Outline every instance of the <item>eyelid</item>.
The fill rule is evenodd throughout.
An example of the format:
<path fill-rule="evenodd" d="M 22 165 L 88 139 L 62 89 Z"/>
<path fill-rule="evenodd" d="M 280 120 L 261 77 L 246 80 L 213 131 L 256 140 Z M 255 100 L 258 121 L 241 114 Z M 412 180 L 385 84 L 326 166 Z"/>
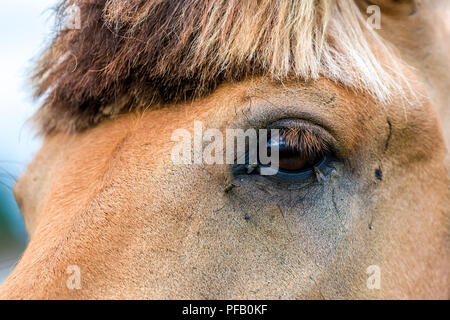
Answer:
<path fill-rule="evenodd" d="M 277 129 L 281 131 L 291 130 L 293 133 L 291 137 L 293 139 L 296 137 L 294 132 L 297 132 L 297 137 L 302 138 L 300 134 L 307 132 L 312 135 L 308 138 L 313 139 L 309 143 L 308 147 L 314 147 L 317 149 L 322 149 L 323 152 L 335 153 L 337 143 L 335 138 L 326 130 L 320 126 L 304 120 L 300 119 L 294 119 L 291 118 L 279 120 L 271 124 L 267 129 Z M 315 146 L 311 145 L 315 142 Z M 304 152 L 306 150 L 298 150 Z M 311 152 L 314 150 L 307 150 Z"/>
<path fill-rule="evenodd" d="M 234 128 L 247 129 L 251 128 L 260 129 L 270 129 L 270 126 L 280 121 L 293 120 L 298 121 L 300 120 L 320 127 L 326 130 L 330 133 L 334 135 L 334 126 L 316 106 L 307 104 L 300 106 L 289 104 L 271 102 L 266 99 L 262 99 L 255 96 L 252 96 L 249 102 L 241 106 L 240 110 L 235 110 L 235 116 L 228 125 Z"/>

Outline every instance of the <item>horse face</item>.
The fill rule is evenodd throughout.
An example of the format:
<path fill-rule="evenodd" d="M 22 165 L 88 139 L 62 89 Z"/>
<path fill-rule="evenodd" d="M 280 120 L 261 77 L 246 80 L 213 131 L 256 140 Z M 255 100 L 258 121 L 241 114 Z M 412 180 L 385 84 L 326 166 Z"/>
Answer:
<path fill-rule="evenodd" d="M 0 290 L 1 298 L 422 298 L 447 298 L 449 285 L 448 211 L 450 204 L 445 140 L 440 123 L 446 119 L 441 107 L 448 99 L 442 82 L 450 83 L 448 76 L 440 77 L 440 69 L 448 67 L 448 60 L 433 54 L 431 64 L 409 75 L 415 96 L 401 97 L 384 107 L 367 95 L 350 91 L 325 79 L 308 82 L 292 80 L 279 84 L 265 77 L 257 77 L 233 84 L 224 84 L 208 97 L 189 103 L 124 115 L 79 134 L 54 134 L 46 138 L 43 148 L 14 189 L 30 235 L 30 243 L 21 261 Z M 202 122 L 203 130 L 218 129 L 225 138 L 227 128 L 266 129 L 276 124 L 291 123 L 309 127 L 332 147 L 323 170 L 325 180 L 313 176 L 293 182 L 281 176 L 267 176 L 237 172 L 233 164 L 177 164 L 172 161 L 174 131 L 185 128 L 194 137 L 194 122 Z M 386 23 L 393 29 L 387 37 L 402 49 L 412 65 L 423 66 L 424 50 L 405 40 L 414 37 L 395 28 L 395 20 Z M 433 90 L 418 84 L 425 73 L 433 85 Z"/>

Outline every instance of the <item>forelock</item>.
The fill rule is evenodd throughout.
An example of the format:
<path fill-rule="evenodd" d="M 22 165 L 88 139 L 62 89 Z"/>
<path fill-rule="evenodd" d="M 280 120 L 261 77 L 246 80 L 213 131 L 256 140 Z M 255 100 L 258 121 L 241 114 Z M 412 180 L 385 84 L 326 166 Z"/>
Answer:
<path fill-rule="evenodd" d="M 358 7 L 352 0 L 296 0 L 288 1 L 266 0 L 134 0 L 65 0 L 57 8 L 61 22 L 65 21 L 69 7 L 75 5 L 79 8 L 81 29 L 69 29 L 61 27 L 48 50 L 42 55 L 33 78 L 36 96 L 47 96 L 36 117 L 42 132 L 63 131 L 81 131 L 120 113 L 149 108 L 160 103 L 172 103 L 207 95 L 224 81 L 239 81 L 250 76 L 268 76 L 277 81 L 294 77 L 308 81 L 324 77 L 357 91 L 366 92 L 382 103 L 389 102 L 394 95 L 403 93 L 403 78 L 392 53 L 374 31 L 368 27 Z M 389 61 L 389 66 L 381 65 L 379 61 Z"/>

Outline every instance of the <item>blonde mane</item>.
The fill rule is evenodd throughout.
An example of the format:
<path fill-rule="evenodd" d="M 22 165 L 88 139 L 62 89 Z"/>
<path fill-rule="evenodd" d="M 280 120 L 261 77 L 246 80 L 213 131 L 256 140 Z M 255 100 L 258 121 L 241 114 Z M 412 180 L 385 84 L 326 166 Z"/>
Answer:
<path fill-rule="evenodd" d="M 68 6 L 77 5 L 81 13 L 81 30 L 60 29 L 50 47 L 41 58 L 33 78 L 37 97 L 47 95 L 44 104 L 35 116 L 44 134 L 54 130 L 81 131 L 105 119 L 124 112 L 151 107 L 156 104 L 177 102 L 206 95 L 224 81 L 238 81 L 248 76 L 263 75 L 279 80 L 292 77 L 308 80 L 324 77 L 360 92 L 367 92 L 382 103 L 389 102 L 394 94 L 402 94 L 401 74 L 390 51 L 376 33 L 366 23 L 365 18 L 354 1 L 342 0 L 296 0 L 288 1 L 266 0 L 136 0 L 132 1 L 116 0 L 65 0 L 58 7 L 60 21 L 64 21 Z M 379 61 L 388 61 L 390 65 L 382 65 Z"/>

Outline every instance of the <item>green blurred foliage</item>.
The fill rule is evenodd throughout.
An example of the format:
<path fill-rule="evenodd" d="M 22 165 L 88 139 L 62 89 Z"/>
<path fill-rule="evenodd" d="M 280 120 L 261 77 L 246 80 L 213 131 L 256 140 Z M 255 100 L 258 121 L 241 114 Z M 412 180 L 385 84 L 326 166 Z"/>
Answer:
<path fill-rule="evenodd" d="M 9 222 L 8 217 L 10 213 L 10 210 L 8 210 L 8 206 L 6 205 L 5 196 L 7 196 L 4 191 L 0 186 L 0 244 L 4 244 L 5 242 L 9 242 L 13 239 L 13 235 L 11 231 L 11 226 Z"/>
<path fill-rule="evenodd" d="M 11 184 L 5 184 L 5 181 L 0 181 L 0 251 L 7 251 L 10 249 L 15 249 L 24 247 L 26 243 L 27 238 L 22 217 L 14 198 Z"/>

